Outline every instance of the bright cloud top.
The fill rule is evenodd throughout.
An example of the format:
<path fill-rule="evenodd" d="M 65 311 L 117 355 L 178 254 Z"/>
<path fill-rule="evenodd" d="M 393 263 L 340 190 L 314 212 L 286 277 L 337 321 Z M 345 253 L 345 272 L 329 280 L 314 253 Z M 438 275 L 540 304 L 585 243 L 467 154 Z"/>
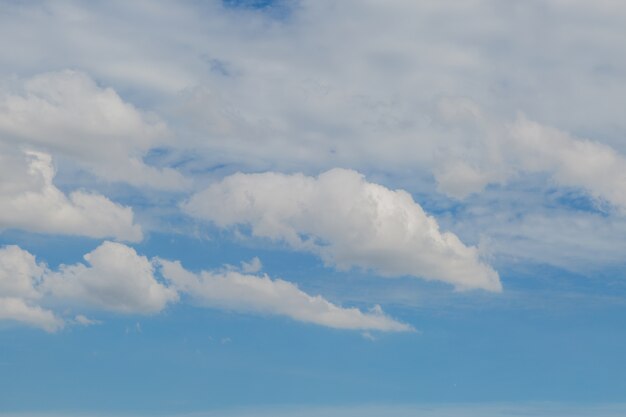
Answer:
<path fill-rule="evenodd" d="M 477 248 L 464 245 L 453 233 L 440 231 L 437 221 L 425 213 L 406 191 L 399 190 L 393 191 L 379 185 L 367 182 L 358 172 L 342 169 L 334 169 L 315 177 L 274 173 L 254 174 L 235 174 L 215 183 L 195 195 L 183 206 L 183 210 L 195 217 L 212 221 L 219 226 L 226 227 L 242 224 L 251 226 L 253 235 L 283 241 L 297 249 L 317 253 L 329 264 L 345 269 L 355 266 L 373 269 L 386 276 L 410 275 L 450 283 L 461 289 L 479 288 L 494 291 L 502 290 L 497 272 L 480 260 Z"/>
<path fill-rule="evenodd" d="M 245 274 L 231 270 L 216 273 L 207 271 L 195 274 L 184 269 L 179 262 L 159 260 L 164 277 L 171 281 L 176 288 L 191 295 L 197 302 L 208 307 L 264 314 L 283 315 L 302 322 L 312 323 L 333 328 L 342 329 L 370 330 L 400 332 L 412 330 L 411 326 L 394 320 L 384 314 L 381 308 L 377 305 L 371 312 L 365 313 L 356 308 L 342 308 L 319 296 L 312 296 L 299 289 L 295 284 L 279 279 L 272 280 L 267 275 L 261 276 Z"/>
<path fill-rule="evenodd" d="M 51 156 L 41 152 L 28 151 L 24 154 L 5 153 L 0 155 L 0 228 L 16 228 L 38 232 L 86 236 L 95 238 L 112 237 L 122 240 L 137 241 L 142 240 L 142 232 L 139 225 L 134 224 L 132 209 L 115 203 L 103 196 L 98 194 L 76 191 L 66 195 L 53 184 L 55 174 Z"/>

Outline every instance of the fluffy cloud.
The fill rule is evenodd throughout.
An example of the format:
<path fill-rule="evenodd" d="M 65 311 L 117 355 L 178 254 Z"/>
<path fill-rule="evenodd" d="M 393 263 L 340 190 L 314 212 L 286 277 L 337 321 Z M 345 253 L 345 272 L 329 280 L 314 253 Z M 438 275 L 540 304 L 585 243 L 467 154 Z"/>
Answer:
<path fill-rule="evenodd" d="M 208 307 L 265 314 L 283 315 L 299 321 L 312 323 L 333 328 L 344 329 L 370 330 L 399 332 L 412 330 L 411 326 L 396 321 L 384 314 L 378 305 L 371 312 L 365 313 L 356 308 L 343 308 L 333 304 L 320 296 L 311 296 L 301 290 L 294 284 L 280 279 L 272 280 L 267 275 L 261 276 L 249 275 L 231 270 L 216 272 L 203 271 L 198 275 L 184 269 L 179 262 L 159 260 L 164 277 L 171 281 L 174 286 L 181 291 L 189 294 L 199 303 Z"/>
<path fill-rule="evenodd" d="M 7 246 L 0 249 L 0 320 L 11 320 L 42 328 L 47 331 L 52 332 L 59 330 L 65 325 L 65 320 L 44 305 L 51 305 L 103 310 L 126 314 L 154 314 L 165 308 L 167 304 L 178 301 L 178 292 L 157 281 L 153 273 L 153 265 L 147 258 L 140 256 L 131 248 L 120 243 L 105 242 L 97 248 L 84 256 L 89 266 L 80 263 L 72 265 L 61 265 L 57 271 L 49 270 L 44 264 L 38 263 L 32 254 L 16 246 Z M 87 325 L 98 323 L 78 314 L 71 322 Z"/>
<path fill-rule="evenodd" d="M 166 130 L 162 122 L 152 120 L 133 106 L 123 101 L 112 88 L 102 88 L 82 72 L 68 71 L 41 74 L 25 81 L 16 90 L 0 91 L 0 137 L 10 140 L 69 157 L 84 168 L 107 180 L 125 182 L 138 186 L 147 186 L 166 189 L 179 189 L 187 183 L 181 174 L 170 168 L 160 169 L 143 164 L 142 158 L 148 150 L 161 143 Z"/>
<path fill-rule="evenodd" d="M 64 300 L 86 306 L 127 314 L 154 314 L 164 309 L 168 303 L 176 302 L 179 296 L 175 290 L 164 285 L 155 279 L 153 265 L 146 257 L 138 255 L 135 250 L 123 244 L 112 242 L 105 242 L 97 248 L 83 257 L 88 264 L 62 265 L 57 272 L 51 273 L 45 279 L 42 288 L 56 299 Z"/>
<path fill-rule="evenodd" d="M 101 310 L 124 314 L 155 314 L 179 300 L 179 293 L 188 294 L 199 303 L 208 307 L 264 314 L 284 315 L 299 321 L 340 329 L 373 330 L 399 332 L 412 330 L 411 326 L 396 321 L 384 314 L 378 305 L 369 312 L 363 312 L 356 308 L 342 308 L 319 296 L 311 296 L 300 290 L 296 285 L 280 279 L 273 280 L 266 276 L 249 275 L 244 272 L 260 269 L 260 261 L 256 257 L 249 263 L 243 263 L 240 271 L 231 266 L 219 271 L 194 274 L 184 269 L 180 263 L 159 259 L 150 260 L 137 254 L 135 250 L 120 243 L 106 242 L 83 257 L 88 264 L 61 265 L 56 271 L 49 270 L 44 264 L 38 263 L 33 255 L 15 246 L 0 248 L 0 320 L 11 320 L 42 328 L 51 332 L 58 330 L 67 322 L 88 325 L 99 323 L 80 314 L 71 319 L 64 319 L 42 306 L 47 304 L 89 310 Z M 156 264 L 169 285 L 159 281 L 155 275 Z"/>
<path fill-rule="evenodd" d="M 480 260 L 477 248 L 464 245 L 453 233 L 440 231 L 436 220 L 426 214 L 407 192 L 400 190 L 394 191 L 367 181 L 355 171 L 334 168 L 316 178 L 302 175 L 286 175 L 274 173 L 256 174 L 237 174 L 215 183 L 195 195 L 183 205 L 183 210 L 195 217 L 212 221 L 223 228 L 243 223 L 251 226 L 253 235 L 284 241 L 295 248 L 320 254 L 326 262 L 344 269 L 354 266 L 373 269 L 387 276 L 410 275 L 447 282 L 459 288 L 480 288 L 498 292 L 501 288 L 498 273 Z"/>
<path fill-rule="evenodd" d="M 28 303 L 23 299 L 15 297 L 0 297 L 0 321 L 5 320 L 19 322 L 32 326 L 41 328 L 49 332 L 54 332 L 60 329 L 64 326 L 63 320 L 59 318 L 51 311 L 36 305 L 32 305 Z"/>
<path fill-rule="evenodd" d="M 45 271 L 45 266 L 37 263 L 34 256 L 16 246 L 12 245 L 0 248 L 0 320 L 10 320 L 41 328 L 51 333 L 63 327 L 63 321 L 52 312 L 37 305 L 38 301 L 41 297 L 38 287 Z"/>
<path fill-rule="evenodd" d="M 7 149 L 6 153 L 0 153 L 0 228 L 18 228 L 36 232 L 55 233 L 86 236 L 99 238 L 104 237 L 114 237 L 121 240 L 137 241 L 142 239 L 141 227 L 133 223 L 133 212 L 131 208 L 122 206 L 113 202 L 101 195 L 78 191 L 66 195 L 52 183 L 55 174 L 50 155 L 39 152 L 28 151 L 24 154 L 16 154 L 9 148 L 0 146 L 0 150 Z"/>

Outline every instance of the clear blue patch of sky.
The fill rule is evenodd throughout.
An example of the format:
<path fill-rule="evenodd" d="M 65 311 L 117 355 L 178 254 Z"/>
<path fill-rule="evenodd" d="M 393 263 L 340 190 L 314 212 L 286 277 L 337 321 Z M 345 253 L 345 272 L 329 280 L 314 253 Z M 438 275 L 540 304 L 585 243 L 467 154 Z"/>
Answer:
<path fill-rule="evenodd" d="M 170 307 L 163 313 L 148 317 L 92 312 L 86 315 L 104 322 L 90 327 L 71 327 L 52 335 L 36 329 L 5 325 L 0 340 L 0 411 L 83 411 L 161 413 L 187 412 L 243 406 L 363 404 L 368 403 L 451 403 L 505 401 L 607 402 L 624 400 L 626 363 L 621 359 L 626 348 L 626 309 L 623 304 L 572 302 L 550 307 L 550 297 L 541 292 L 561 285 L 566 290 L 573 276 L 558 278 L 562 271 L 537 269 L 518 276 L 504 276 L 513 289 L 500 295 L 480 292 L 456 293 L 447 285 L 423 283 L 414 285 L 415 297 L 429 297 L 428 290 L 441 299 L 437 308 L 423 308 L 391 302 L 382 306 L 388 314 L 414 325 L 420 332 L 403 334 L 374 334 L 376 340 L 370 341 L 357 331 L 341 331 L 274 316 L 259 316 L 198 307 L 184 302 Z M 403 281 L 382 279 L 360 271 L 337 272 L 325 267 L 314 256 L 261 247 L 258 242 L 247 245 L 227 239 L 199 240 L 181 236 L 153 234 L 151 238 L 136 246 L 140 254 L 178 259 L 190 270 L 209 269 L 259 256 L 269 274 L 300 283 L 305 288 L 320 280 L 319 292 L 341 300 L 341 291 L 334 292 L 332 279 L 351 279 L 357 290 L 359 279 L 379 280 L 381 289 Z M 38 243 L 35 235 L 23 236 L 4 232 L 2 240 L 19 243 L 51 264 L 72 262 L 97 245 L 96 240 L 52 237 Z M 534 293 L 542 294 L 544 307 L 531 304 Z M 528 302 L 514 298 L 525 286 L 535 288 L 521 294 Z M 533 283 L 523 283 L 531 274 L 536 274 Z"/>
<path fill-rule="evenodd" d="M 622 376 L 626 370 L 626 365 L 621 359 L 626 343 L 623 311 L 607 309 L 592 313 L 582 311 L 565 316 L 533 315 L 523 311 L 490 312 L 482 311 L 451 317 L 420 313 L 418 334 L 378 335 L 375 341 L 367 340 L 357 332 L 340 331 L 296 322 L 281 317 L 263 317 L 178 305 L 153 318 L 105 316 L 105 323 L 87 328 L 75 327 L 54 335 L 24 328 L 6 329 L 0 342 L 1 363 L 0 392 L 1 411 L 82 411 L 163 413 L 200 411 L 217 408 L 298 404 L 428 403 L 437 402 L 532 401 L 597 402 L 622 400 L 626 384 Z"/>

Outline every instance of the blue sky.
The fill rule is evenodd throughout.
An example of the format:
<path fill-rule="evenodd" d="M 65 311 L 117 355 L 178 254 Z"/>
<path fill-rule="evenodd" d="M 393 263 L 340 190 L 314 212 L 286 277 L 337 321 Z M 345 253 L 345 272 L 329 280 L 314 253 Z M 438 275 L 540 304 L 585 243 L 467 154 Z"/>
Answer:
<path fill-rule="evenodd" d="M 5 2 L 0 13 L 0 416 L 381 416 L 617 416 L 626 413 L 626 263 L 626 154 L 624 22 L 626 7 L 613 2 L 388 1 L 297 1 Z"/>

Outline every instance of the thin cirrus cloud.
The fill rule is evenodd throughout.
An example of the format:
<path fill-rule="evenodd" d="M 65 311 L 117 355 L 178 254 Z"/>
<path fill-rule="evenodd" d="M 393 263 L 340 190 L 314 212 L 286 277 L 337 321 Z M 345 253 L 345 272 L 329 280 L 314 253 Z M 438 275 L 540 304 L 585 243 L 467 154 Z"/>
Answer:
<path fill-rule="evenodd" d="M 252 174 L 235 174 L 213 184 L 183 204 L 182 209 L 191 216 L 211 221 L 222 228 L 249 224 L 253 235 L 283 241 L 294 248 L 319 254 L 326 263 L 344 269 L 356 266 L 374 270 L 385 276 L 410 275 L 449 283 L 460 289 L 480 288 L 491 291 L 501 291 L 498 273 L 481 260 L 477 248 L 463 244 L 454 233 L 441 231 L 435 218 L 426 214 L 407 192 L 400 190 L 394 191 L 367 181 L 358 172 L 342 169 L 333 169 L 313 178 L 301 174 L 287 175 L 276 173 Z"/>
<path fill-rule="evenodd" d="M 169 261 L 158 258 L 148 259 L 122 243 L 106 241 L 84 257 L 86 262 L 60 266 L 55 270 L 50 270 L 45 264 L 38 262 L 32 254 L 16 246 L 6 246 L 0 250 L 0 321 L 14 321 L 55 333 L 69 323 L 84 325 L 100 323 L 81 314 L 70 319 L 46 306 L 52 305 L 65 312 L 78 311 L 96 312 L 101 311 L 131 315 L 153 315 L 178 302 L 181 294 L 186 294 L 203 306 L 259 314 L 282 315 L 298 321 L 339 329 L 397 332 L 413 331 L 412 327 L 388 317 L 378 305 L 367 313 L 355 308 L 342 308 L 319 296 L 312 296 L 299 289 L 295 284 L 280 279 L 272 280 L 267 275 L 259 276 L 243 272 L 259 270 L 261 262 L 256 258 L 242 265 L 241 272 L 230 267 L 219 271 L 205 271 L 195 274 L 184 269 L 178 261 Z M 157 272 L 162 273 L 164 279 L 159 279 Z"/>
<path fill-rule="evenodd" d="M 170 168 L 158 168 L 144 164 L 142 159 L 149 150 L 163 144 L 167 131 L 166 125 L 155 117 L 144 113 L 124 100 L 111 88 L 101 87 L 85 73 L 67 70 L 58 72 L 44 73 L 29 79 L 13 83 L 18 85 L 12 89 L 0 90 L 0 137 L 17 145 L 25 145 L 67 157 L 85 169 L 108 181 L 119 181 L 138 186 L 145 186 L 161 189 L 182 189 L 190 183 L 180 173 Z"/>
<path fill-rule="evenodd" d="M 179 261 L 158 260 L 163 274 L 175 287 L 191 296 L 198 304 L 208 307 L 262 314 L 286 316 L 298 321 L 315 324 L 338 329 L 369 330 L 389 332 L 404 332 L 413 330 L 411 326 L 397 321 L 384 314 L 378 305 L 369 312 L 363 312 L 356 308 L 343 308 L 332 303 L 320 296 L 312 296 L 299 289 L 295 284 L 279 279 L 271 279 L 266 275 L 260 276 L 247 274 L 232 270 L 218 272 L 204 271 L 196 274 L 184 269 Z"/>
<path fill-rule="evenodd" d="M 51 156 L 42 152 L 28 151 L 24 153 L 16 152 L 6 149 L 6 153 L 0 154 L 0 228 L 16 228 L 30 231 L 57 234 L 77 235 L 97 238 L 112 237 L 120 240 L 137 241 L 142 240 L 142 231 L 140 226 L 134 223 L 133 209 L 115 203 L 102 195 L 80 191 L 74 191 L 67 195 L 57 188 L 53 182 L 55 172 Z M 0 143 L 0 151 L 5 148 Z"/>

